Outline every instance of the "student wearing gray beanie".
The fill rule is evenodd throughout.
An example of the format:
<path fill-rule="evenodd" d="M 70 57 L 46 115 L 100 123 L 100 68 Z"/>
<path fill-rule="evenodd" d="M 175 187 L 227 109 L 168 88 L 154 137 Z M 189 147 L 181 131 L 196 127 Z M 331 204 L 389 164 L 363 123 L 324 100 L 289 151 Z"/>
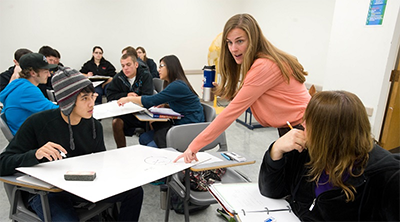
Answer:
<path fill-rule="evenodd" d="M 14 174 L 17 167 L 29 167 L 44 162 L 61 160 L 63 158 L 61 152 L 65 154 L 67 158 L 93 153 L 106 151 L 104 143 L 103 131 L 101 123 L 92 117 L 95 100 L 97 95 L 92 84 L 87 78 L 77 71 L 73 69 L 60 67 L 60 70 L 53 76 L 52 81 L 56 97 L 59 103 L 59 108 L 45 111 L 34 114 L 28 118 L 20 128 L 14 138 L 0 155 L 0 176 L 4 176 Z M 48 194 L 51 216 L 51 221 L 79 221 L 78 215 L 73 207 L 76 202 L 86 202 L 85 200 L 70 193 L 66 192 L 52 192 Z M 138 187 L 106 199 L 105 202 L 113 203 L 120 202 L 121 205 L 117 221 L 138 221 L 140 214 L 143 197 L 143 189 Z M 44 219 L 40 195 L 36 195 L 29 198 L 29 205 L 43 221 Z"/>
<path fill-rule="evenodd" d="M 77 97 L 81 90 L 88 86 L 92 85 L 91 81 L 82 74 L 76 70 L 66 67 L 62 67 L 60 66 L 58 70 L 55 74 L 52 79 L 52 84 L 54 91 L 56 99 L 58 102 L 61 111 L 63 115 L 67 117 L 68 121 L 70 136 L 70 146 L 73 151 L 75 148 L 73 137 L 73 132 L 72 130 L 70 116 L 75 105 Z M 94 120 L 92 117 L 93 127 L 93 139 L 97 138 L 96 137 L 94 122 Z"/>

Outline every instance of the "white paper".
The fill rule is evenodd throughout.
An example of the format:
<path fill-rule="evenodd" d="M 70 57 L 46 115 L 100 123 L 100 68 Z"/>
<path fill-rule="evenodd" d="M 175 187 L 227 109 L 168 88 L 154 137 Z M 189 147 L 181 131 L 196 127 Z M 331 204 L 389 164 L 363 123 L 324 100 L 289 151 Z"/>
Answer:
<path fill-rule="evenodd" d="M 127 103 L 122 106 L 118 105 L 116 100 L 110 102 L 102 104 L 96 105 L 94 106 L 93 117 L 96 119 L 102 119 L 109 118 L 126 114 L 139 112 L 144 110 L 146 109 L 134 103 L 130 102 Z"/>

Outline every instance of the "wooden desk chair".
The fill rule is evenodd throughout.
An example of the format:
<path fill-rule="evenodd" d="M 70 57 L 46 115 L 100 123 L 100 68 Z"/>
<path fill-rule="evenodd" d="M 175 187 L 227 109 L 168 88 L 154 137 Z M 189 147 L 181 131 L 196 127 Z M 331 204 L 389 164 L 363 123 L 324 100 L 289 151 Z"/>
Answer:
<path fill-rule="evenodd" d="M 50 208 L 47 196 L 48 192 L 61 192 L 62 190 L 56 187 L 52 188 L 48 188 L 21 182 L 15 179 L 23 174 L 18 174 L 10 176 L 6 176 L 0 177 L 0 181 L 4 182 L 4 188 L 10 203 L 10 211 L 9 218 L 15 221 L 23 222 L 24 221 L 30 222 L 33 221 L 41 221 L 39 217 L 33 212 L 29 210 L 28 206 L 27 193 L 36 194 L 40 195 L 41 198 L 45 221 L 51 221 Z M 77 212 L 79 216 L 80 221 L 86 221 L 100 214 L 104 211 L 114 206 L 114 203 L 104 203 L 100 202 L 95 204 L 90 204 L 90 207 L 86 208 L 77 208 Z"/>
<path fill-rule="evenodd" d="M 185 180 L 185 184 L 182 183 L 177 173 L 167 178 L 168 189 L 167 192 L 167 205 L 165 217 L 165 221 L 168 221 L 169 217 L 170 203 L 170 193 L 172 189 L 180 198 L 184 200 L 184 207 L 185 221 L 189 221 L 189 202 L 199 206 L 204 206 L 216 203 L 218 202 L 213 198 L 209 192 L 190 191 L 189 170 L 186 170 Z M 191 141 L 202 131 L 209 125 L 208 121 L 203 123 L 199 123 L 185 124 L 172 127 L 167 133 L 167 147 L 172 147 L 182 152 L 186 150 Z M 235 171 L 229 168 L 228 167 L 226 173 L 221 177 L 222 183 L 247 182 L 247 180 Z M 219 146 L 218 151 L 227 151 L 227 145 L 225 131 L 215 140 L 200 151 L 204 151 Z"/>
<path fill-rule="evenodd" d="M 0 116 L 0 127 L 6 139 L 10 142 L 13 138 L 14 137 L 8 125 L 7 126 L 6 118 L 4 113 L 1 113 Z"/>

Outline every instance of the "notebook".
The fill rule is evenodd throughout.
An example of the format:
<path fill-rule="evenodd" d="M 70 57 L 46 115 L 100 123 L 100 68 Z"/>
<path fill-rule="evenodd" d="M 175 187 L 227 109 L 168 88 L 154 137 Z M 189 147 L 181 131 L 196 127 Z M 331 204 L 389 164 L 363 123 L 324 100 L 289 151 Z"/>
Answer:
<path fill-rule="evenodd" d="M 209 186 L 209 191 L 212 195 L 220 204 L 224 209 L 232 215 L 239 217 L 241 221 L 265 221 L 270 218 L 274 218 L 277 221 L 300 221 L 292 211 L 288 202 L 283 199 L 276 199 L 268 198 L 260 194 L 258 186 L 258 183 L 229 183 L 225 184 L 217 183 Z"/>

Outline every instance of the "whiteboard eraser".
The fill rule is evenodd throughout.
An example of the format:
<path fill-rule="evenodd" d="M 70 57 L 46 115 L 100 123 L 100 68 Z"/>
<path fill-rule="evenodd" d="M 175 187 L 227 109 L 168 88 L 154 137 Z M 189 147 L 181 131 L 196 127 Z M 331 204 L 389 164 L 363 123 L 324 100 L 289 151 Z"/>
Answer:
<path fill-rule="evenodd" d="M 64 179 L 70 181 L 93 181 L 96 177 L 96 172 L 92 171 L 67 171 L 64 175 Z"/>

